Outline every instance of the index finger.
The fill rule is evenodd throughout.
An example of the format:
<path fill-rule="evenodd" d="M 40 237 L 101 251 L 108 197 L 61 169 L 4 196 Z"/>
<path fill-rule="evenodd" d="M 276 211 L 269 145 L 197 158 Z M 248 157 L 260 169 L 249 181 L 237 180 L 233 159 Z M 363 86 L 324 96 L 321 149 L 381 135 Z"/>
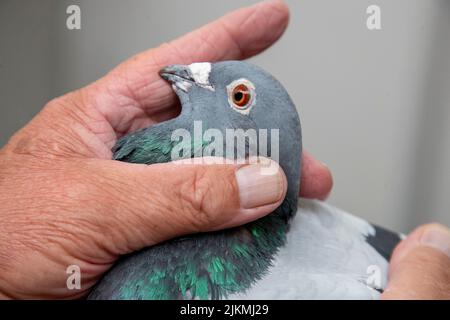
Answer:
<path fill-rule="evenodd" d="M 259 3 L 255 5 L 234 11 L 176 40 L 164 44 L 157 48 L 142 52 L 124 62 L 114 69 L 107 75 L 92 85 L 85 88 L 89 101 L 90 106 L 98 110 L 108 121 L 116 132 L 126 132 L 137 127 L 132 124 L 136 117 L 143 117 L 143 113 L 147 115 L 155 114 L 173 105 L 175 101 L 175 96 L 169 85 L 159 77 L 157 71 L 164 66 L 171 64 L 188 64 L 193 62 L 244 59 L 256 54 L 267 48 L 281 36 L 287 25 L 289 17 L 288 7 L 282 1 L 273 0 Z"/>

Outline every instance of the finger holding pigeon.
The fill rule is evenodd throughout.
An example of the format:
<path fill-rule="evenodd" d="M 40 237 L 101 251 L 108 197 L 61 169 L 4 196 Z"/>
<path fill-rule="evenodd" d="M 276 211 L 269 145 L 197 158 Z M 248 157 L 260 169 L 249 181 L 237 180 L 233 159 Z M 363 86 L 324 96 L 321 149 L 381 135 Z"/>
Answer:
<path fill-rule="evenodd" d="M 11 298 L 74 298 L 84 296 L 119 256 L 166 239 L 190 232 L 211 230 L 252 220 L 269 213 L 280 203 L 287 188 L 282 170 L 269 181 L 261 180 L 266 192 L 262 195 L 247 195 L 248 206 L 253 207 L 252 214 L 242 217 L 239 183 L 249 186 L 254 186 L 246 176 L 251 175 L 258 182 L 258 170 L 249 170 L 238 178 L 235 173 L 243 165 L 211 166 L 193 166 L 187 170 L 178 169 L 170 164 L 145 165 L 124 163 L 113 161 L 111 148 L 121 136 L 158 122 L 172 118 L 179 114 L 175 96 L 170 87 L 158 74 L 159 69 L 167 64 L 247 58 L 267 48 L 282 35 L 288 21 L 288 8 L 278 0 L 258 4 L 232 13 L 177 40 L 139 54 L 123 63 L 101 79 L 86 87 L 53 100 L 26 126 L 14 135 L 0 153 L 0 216 L 0 295 Z M 332 183 L 330 170 L 309 156 L 304 158 L 302 169 L 304 197 L 323 198 L 329 193 Z M 66 290 L 67 268 L 70 264 L 80 266 L 82 273 L 81 290 Z M 242 34 L 239 29 L 245 24 L 257 25 L 253 32 Z M 224 40 L 210 47 L 208 37 Z M 181 186 L 185 188 L 188 198 L 175 190 Z"/>

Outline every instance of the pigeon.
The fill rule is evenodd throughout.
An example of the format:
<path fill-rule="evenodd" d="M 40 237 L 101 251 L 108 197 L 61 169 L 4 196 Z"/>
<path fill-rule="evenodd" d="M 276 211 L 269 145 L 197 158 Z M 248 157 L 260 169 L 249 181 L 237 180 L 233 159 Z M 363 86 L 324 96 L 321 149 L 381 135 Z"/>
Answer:
<path fill-rule="evenodd" d="M 220 231 L 196 234 L 170 240 L 121 257 L 92 290 L 87 299 L 161 300 L 175 299 L 377 299 L 385 288 L 390 254 L 403 236 L 372 224 L 318 200 L 299 199 L 302 142 L 300 120 L 294 103 L 281 83 L 260 67 L 244 61 L 224 61 L 216 63 L 199 62 L 188 65 L 172 65 L 162 68 L 159 75 L 169 82 L 180 100 L 182 108 L 179 116 L 122 137 L 113 148 L 113 160 L 147 164 L 167 162 L 177 159 L 190 159 L 205 155 L 225 157 L 237 161 L 257 155 L 275 159 L 287 175 L 288 189 L 282 204 L 269 215 L 245 225 Z M 246 133 L 243 145 L 234 144 L 235 139 L 224 139 L 226 134 L 240 131 Z M 199 123 L 202 131 L 223 134 L 221 139 L 197 134 Z M 182 139 L 183 135 L 188 137 L 187 142 Z"/>

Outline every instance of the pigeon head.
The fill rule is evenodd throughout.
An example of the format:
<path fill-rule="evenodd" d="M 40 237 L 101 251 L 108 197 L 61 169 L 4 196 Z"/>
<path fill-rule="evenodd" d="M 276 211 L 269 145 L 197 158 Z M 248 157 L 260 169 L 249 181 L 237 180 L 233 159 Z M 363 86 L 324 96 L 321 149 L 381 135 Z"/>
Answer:
<path fill-rule="evenodd" d="M 290 218 L 296 213 L 299 187 L 301 150 L 301 134 L 299 118 L 295 107 L 284 87 L 271 75 L 260 68 L 246 62 L 227 61 L 215 63 L 196 63 L 189 65 L 172 65 L 162 69 L 159 74 L 171 83 L 182 104 L 182 112 L 178 117 L 159 123 L 122 137 L 113 148 L 114 160 L 148 164 L 171 161 L 179 144 L 184 146 L 181 158 L 198 157 L 197 151 L 201 151 L 201 155 L 223 157 L 241 160 L 254 155 L 269 157 L 278 162 L 288 178 L 288 192 L 281 205 L 268 215 L 245 225 L 215 232 L 190 235 L 147 248 L 124 258 L 112 268 L 89 297 L 95 299 L 220 299 L 234 293 L 244 292 L 260 279 L 268 271 L 278 250 L 285 244 Z M 190 141 L 173 140 L 173 134 L 178 130 L 183 131 Z M 196 125 L 201 122 L 201 138 L 196 137 Z M 207 131 L 216 133 L 208 139 Z M 232 144 L 227 136 L 232 131 Z M 215 151 L 205 155 L 206 150 Z"/>
<path fill-rule="evenodd" d="M 285 172 L 288 179 L 288 192 L 287 197 L 296 204 L 299 186 L 301 150 L 301 129 L 297 111 L 289 95 L 281 83 L 270 74 L 259 67 L 249 63 L 240 61 L 226 61 L 215 63 L 195 63 L 188 65 L 171 65 L 161 69 L 160 76 L 170 82 L 182 105 L 182 111 L 180 118 L 192 121 L 202 121 L 203 129 L 219 129 L 225 137 L 227 129 L 243 129 L 247 139 L 245 150 L 235 150 L 234 154 L 235 158 L 241 158 L 258 155 L 268 156 L 277 161 Z M 224 138 L 224 149 L 227 148 Z M 229 157 L 224 151 L 223 156 Z"/>

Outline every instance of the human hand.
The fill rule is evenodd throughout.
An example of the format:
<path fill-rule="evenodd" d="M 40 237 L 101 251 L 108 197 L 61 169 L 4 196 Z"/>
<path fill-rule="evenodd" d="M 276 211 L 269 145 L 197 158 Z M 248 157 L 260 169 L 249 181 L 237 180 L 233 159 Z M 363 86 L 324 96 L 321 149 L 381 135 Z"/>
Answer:
<path fill-rule="evenodd" d="M 384 299 L 450 299 L 450 232 L 448 228 L 440 225 L 432 224 L 419 227 L 397 246 L 390 263 L 390 277 L 388 286 L 381 297 Z"/>
<path fill-rule="evenodd" d="M 269 213 L 280 204 L 287 189 L 283 172 L 270 176 L 261 176 L 249 166 L 240 167 L 235 165 L 177 166 L 169 164 L 142 165 L 111 161 L 111 148 L 120 136 L 151 124 L 171 118 L 178 114 L 177 100 L 169 85 L 158 76 L 158 70 L 163 66 L 175 63 L 187 64 L 196 61 L 211 61 L 249 58 L 267 48 L 281 36 L 288 22 L 288 9 L 282 2 L 273 1 L 262 3 L 236 11 L 177 40 L 139 54 L 124 62 L 103 78 L 88 86 L 53 100 L 26 126 L 14 135 L 0 153 L 0 295 L 12 298 L 76 298 L 87 294 L 89 290 L 119 256 L 182 234 L 213 230 L 245 223 Z M 301 197 L 325 198 L 331 189 L 332 181 L 330 171 L 308 154 L 303 154 Z M 68 265 L 78 265 L 82 272 L 81 290 L 69 291 L 66 286 Z"/>

